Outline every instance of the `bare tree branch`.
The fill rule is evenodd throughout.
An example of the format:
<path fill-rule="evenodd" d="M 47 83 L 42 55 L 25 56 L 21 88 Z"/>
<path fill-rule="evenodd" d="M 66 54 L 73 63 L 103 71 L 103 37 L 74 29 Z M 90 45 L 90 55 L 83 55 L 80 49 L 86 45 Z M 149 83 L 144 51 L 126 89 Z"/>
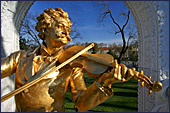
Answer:
<path fill-rule="evenodd" d="M 122 32 L 120 31 L 116 31 L 115 34 L 116 36 L 116 34 Z"/>
<path fill-rule="evenodd" d="M 130 11 L 128 11 L 128 16 L 125 24 L 123 25 L 122 29 L 123 31 L 125 27 L 128 23 L 130 14 Z"/>
<path fill-rule="evenodd" d="M 121 29 L 120 24 L 118 24 L 118 21 L 117 23 L 113 16 L 111 10 L 109 6 L 109 3 L 108 2 L 104 2 L 104 3 L 99 4 L 102 5 L 103 5 L 104 12 L 101 14 L 100 13 L 101 21 L 102 22 L 104 22 L 104 19 L 108 17 L 108 14 L 111 19 L 114 25 L 116 25 L 118 29 L 118 31 L 115 31 L 115 36 L 117 33 L 121 33 L 121 37 L 123 42 L 122 50 L 121 48 L 120 54 L 118 58 L 118 63 L 120 63 L 120 59 L 121 61 L 123 55 L 124 55 L 127 50 L 129 46 L 129 42 L 132 37 L 133 37 L 132 33 L 131 31 L 128 39 L 126 43 L 125 34 L 124 28 L 125 29 L 129 22 L 130 16 L 130 12 L 129 10 L 127 14 L 123 12 L 124 13 L 120 14 L 127 17 L 125 23 L 122 27 Z"/>
<path fill-rule="evenodd" d="M 109 13 L 112 20 L 114 24 L 116 24 L 120 31 L 121 31 L 121 27 L 119 25 L 115 20 L 113 17 L 111 12 L 109 8 Z"/>

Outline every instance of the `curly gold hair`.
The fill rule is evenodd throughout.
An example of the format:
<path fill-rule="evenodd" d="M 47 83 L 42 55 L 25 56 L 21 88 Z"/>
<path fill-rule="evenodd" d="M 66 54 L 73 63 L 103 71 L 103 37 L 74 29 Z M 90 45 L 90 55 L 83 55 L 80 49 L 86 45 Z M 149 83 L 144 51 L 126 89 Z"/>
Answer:
<path fill-rule="evenodd" d="M 48 8 L 50 9 L 46 9 L 45 8 L 44 13 L 40 14 L 40 16 L 36 18 L 38 22 L 37 23 L 35 27 L 35 29 L 39 32 L 38 37 L 39 35 L 40 39 L 44 40 L 45 38 L 45 30 L 51 27 L 51 26 L 54 21 L 58 22 L 59 18 L 64 18 L 68 21 L 69 25 L 69 28 L 67 29 L 70 29 L 72 25 L 72 23 L 69 18 L 68 13 L 64 11 L 60 8 L 54 8 L 56 9 Z M 73 40 L 69 37 L 68 40 L 69 41 Z"/>

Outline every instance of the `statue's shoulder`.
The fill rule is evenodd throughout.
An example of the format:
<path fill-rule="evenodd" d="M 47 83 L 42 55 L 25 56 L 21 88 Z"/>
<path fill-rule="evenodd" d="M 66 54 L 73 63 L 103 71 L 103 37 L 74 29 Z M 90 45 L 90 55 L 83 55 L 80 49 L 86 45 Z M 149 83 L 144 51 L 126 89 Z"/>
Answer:
<path fill-rule="evenodd" d="M 20 56 L 26 55 L 26 51 L 24 50 L 19 50 L 17 51 L 16 51 L 10 54 L 10 56 L 17 56 L 15 57 Z"/>

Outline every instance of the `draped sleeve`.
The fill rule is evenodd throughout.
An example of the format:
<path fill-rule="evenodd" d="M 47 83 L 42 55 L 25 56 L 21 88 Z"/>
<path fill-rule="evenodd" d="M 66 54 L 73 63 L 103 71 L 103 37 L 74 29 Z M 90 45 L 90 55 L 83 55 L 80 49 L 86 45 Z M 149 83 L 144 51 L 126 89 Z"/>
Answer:
<path fill-rule="evenodd" d="M 17 66 L 21 58 L 21 55 L 26 52 L 22 51 L 16 51 L 18 52 L 11 53 L 8 57 L 4 58 L 1 58 L 1 79 L 5 77 L 13 74 L 14 73 L 15 73 Z"/>
<path fill-rule="evenodd" d="M 113 92 L 111 88 L 109 89 L 101 90 L 99 85 L 98 87 L 97 81 L 93 83 L 90 87 L 86 88 L 86 87 L 83 76 L 82 69 L 80 68 L 74 68 L 73 71 L 73 73 L 71 77 L 70 82 L 71 89 L 73 101 L 77 108 L 81 111 L 86 111 L 94 107 L 103 102 L 109 98 L 113 95 Z"/>

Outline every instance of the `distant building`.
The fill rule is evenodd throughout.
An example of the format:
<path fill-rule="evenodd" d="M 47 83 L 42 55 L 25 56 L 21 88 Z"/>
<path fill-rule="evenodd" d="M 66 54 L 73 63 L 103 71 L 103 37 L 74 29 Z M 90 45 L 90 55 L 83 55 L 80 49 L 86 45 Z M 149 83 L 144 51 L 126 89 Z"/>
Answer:
<path fill-rule="evenodd" d="M 99 47 L 98 50 L 99 48 L 99 53 L 106 53 L 110 51 L 108 50 L 113 48 L 110 47 Z"/>

